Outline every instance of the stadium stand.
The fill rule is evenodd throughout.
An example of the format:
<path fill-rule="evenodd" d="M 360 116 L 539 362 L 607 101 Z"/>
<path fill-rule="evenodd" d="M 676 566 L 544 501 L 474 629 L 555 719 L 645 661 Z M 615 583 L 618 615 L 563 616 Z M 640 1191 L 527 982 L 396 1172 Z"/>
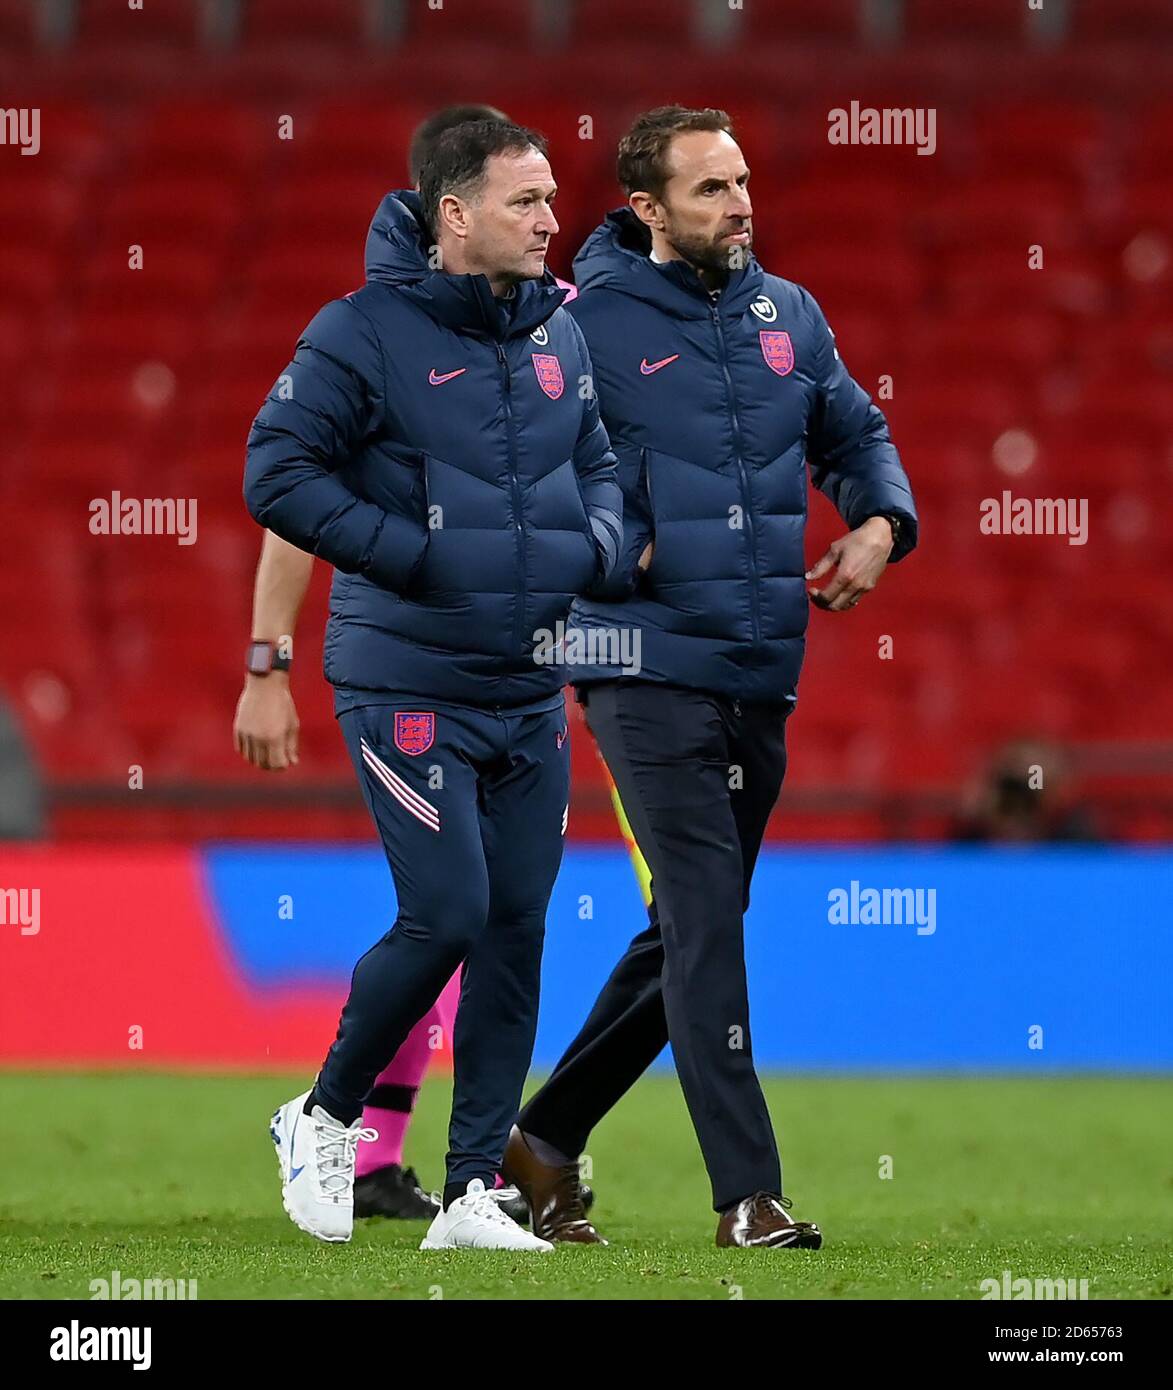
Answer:
<path fill-rule="evenodd" d="M 229 739 L 260 534 L 239 500 L 244 440 L 256 409 L 319 304 L 360 284 L 365 227 L 382 192 L 406 182 L 403 151 L 418 118 L 449 100 L 488 100 L 546 131 L 561 184 L 553 268 L 559 272 L 619 193 L 613 179 L 614 139 L 635 111 L 668 99 L 728 108 L 754 171 L 757 254 L 772 269 L 804 284 L 821 300 L 852 373 L 881 399 L 919 495 L 925 543 L 848 625 L 814 614 L 780 833 L 942 834 L 952 797 L 1005 740 L 1024 732 L 1091 749 L 1169 748 L 1173 451 L 1173 5 L 1164 0 L 1073 0 L 1041 29 L 1019 0 L 747 6 L 744 22 L 721 6 L 594 0 L 564 5 L 449 0 L 444 6 L 152 0 L 141 13 L 91 0 L 37 7 L 0 0 L 0 72 L 9 103 L 42 109 L 41 151 L 34 160 L 0 147 L 0 343 L 3 684 L 53 787 L 58 834 L 120 833 L 126 767 L 139 763 L 174 794 L 151 804 L 157 834 L 367 833 L 318 664 L 328 574 L 318 573 L 301 627 L 296 692 L 304 730 L 299 792 L 258 784 Z M 90 502 L 113 494 L 198 498 L 198 545 L 153 536 L 115 546 L 84 528 Z M 851 101 L 935 108 L 938 152 L 827 144 L 827 112 Z M 980 536 L 980 503 L 1002 494 L 1088 498 L 1091 524 L 1085 549 L 1054 537 Z M 1173 810 L 1167 752 L 1110 779 L 1110 824 L 1122 836 L 1169 834 Z M 577 834 L 612 835 L 602 772 L 584 729 L 575 746 Z M 816 498 L 808 550 L 813 560 L 839 528 L 831 509 Z M 670 43 L 678 81 L 662 86 L 654 54 Z M 877 640 L 893 636 L 894 660 L 876 661 Z M 276 138 L 281 116 L 292 116 L 294 139 Z"/>

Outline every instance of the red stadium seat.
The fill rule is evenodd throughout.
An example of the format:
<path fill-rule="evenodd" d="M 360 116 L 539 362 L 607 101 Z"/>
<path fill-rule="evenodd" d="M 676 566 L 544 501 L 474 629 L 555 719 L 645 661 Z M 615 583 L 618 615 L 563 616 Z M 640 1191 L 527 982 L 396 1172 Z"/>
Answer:
<path fill-rule="evenodd" d="M 315 0 L 241 0 L 241 37 L 246 44 L 262 45 L 272 41 L 288 41 L 354 47 L 369 38 L 369 18 L 373 8 L 359 0 L 333 0 L 326 6 Z"/>
<path fill-rule="evenodd" d="M 404 6 L 406 21 L 404 37 L 409 46 L 426 45 L 431 48 L 479 41 L 485 45 L 522 46 L 535 37 L 537 10 L 534 0 L 444 0 L 444 5 L 434 8 L 425 3 Z M 469 95 L 468 100 L 484 99 Z"/>
<path fill-rule="evenodd" d="M 979 157 L 990 176 L 1004 176 L 1009 166 L 1019 175 L 1054 177 L 1057 169 L 1064 169 L 1083 180 L 1103 162 L 1110 147 L 1109 119 L 1103 107 L 1088 103 L 1037 100 L 1026 102 L 1001 102 L 984 108 L 975 115 L 975 134 Z"/>
<path fill-rule="evenodd" d="M 10 306 L 25 309 L 51 303 L 57 296 L 61 283 L 62 259 L 59 253 L 37 243 L 23 244 L 6 241 L 0 243 L 0 300 Z"/>
<path fill-rule="evenodd" d="M 348 232 L 352 241 L 356 263 L 361 271 L 363 249 L 368 225 L 383 197 L 395 185 L 386 169 L 372 162 L 366 169 L 339 173 L 321 171 L 294 175 L 281 181 L 272 198 L 260 210 L 264 234 L 283 238 L 288 245 L 291 235 L 309 236 L 324 235 L 336 241 Z"/>
<path fill-rule="evenodd" d="M 645 0 L 635 7 L 624 0 L 578 0 L 572 8 L 571 39 L 573 43 L 607 44 L 613 47 L 638 41 L 658 41 L 683 46 L 696 33 L 697 7 L 688 0 Z"/>
<path fill-rule="evenodd" d="M 53 780 L 123 776 L 133 756 L 176 780 L 249 778 L 228 736 L 261 534 L 241 500 L 245 437 L 261 402 L 320 304 L 362 285 L 365 229 L 382 194 L 406 182 L 406 145 L 420 117 L 446 100 L 487 99 L 548 133 L 560 191 L 554 263 L 563 267 L 620 193 L 614 182 L 614 143 L 636 110 L 662 99 L 725 105 L 734 115 L 753 171 L 758 253 L 768 269 L 802 282 L 823 305 L 847 364 L 869 392 L 890 373 L 895 393 L 878 399 L 913 482 L 923 522 L 923 549 L 894 570 L 850 625 L 815 613 L 794 738 L 793 781 L 817 809 L 779 826 L 789 836 L 890 831 L 891 788 L 955 789 L 1005 739 L 1026 729 L 1095 740 L 1168 736 L 1172 697 L 1164 667 L 1173 624 L 1167 589 L 1173 492 L 1173 108 L 1164 92 L 1160 38 L 1170 6 L 1151 0 L 1071 0 L 1072 33 L 1048 50 L 1028 42 L 1036 27 L 1021 0 L 908 0 L 907 42 L 879 52 L 854 41 L 863 5 L 747 5 L 732 15 L 727 47 L 702 38 L 691 3 L 594 0 L 562 8 L 570 43 L 524 49 L 544 10 L 523 0 L 446 0 L 441 11 L 413 3 L 385 52 L 361 36 L 378 7 L 270 0 L 242 4 L 243 43 L 210 56 L 198 50 L 204 6 L 149 0 L 142 16 L 115 5 L 81 4 L 77 43 L 42 63 L 19 14 L 0 0 L 0 65 L 46 83 L 41 156 L 0 160 L 0 403 L 7 429 L 0 479 L 6 538 L 0 604 L 6 614 L 4 681 Z M 351 775 L 318 671 L 329 567 L 319 563 L 300 629 L 304 754 L 327 778 Z M 827 111 L 856 93 L 865 104 L 937 106 L 939 152 L 827 144 Z M 112 495 L 197 499 L 200 541 L 90 535 L 89 504 Z M 980 505 L 1001 494 L 1087 500 L 1089 541 L 981 534 Z M 575 751 L 575 825 L 612 833 L 604 779 L 586 738 Z M 812 499 L 811 559 L 845 528 L 825 498 Z M 882 809 L 819 811 L 827 787 L 883 794 Z M 877 663 L 875 641 L 893 635 L 897 659 Z M 294 114 L 294 140 L 277 140 L 277 113 Z M 145 270 L 128 272 L 126 247 L 144 245 Z M 1043 244 L 1046 270 L 1027 269 L 1026 247 Z M 594 118 L 593 140 L 578 139 L 583 105 Z"/>
<path fill-rule="evenodd" d="M 82 205 L 81 188 L 77 179 L 45 168 L 39 157 L 27 160 L 23 158 L 0 164 L 0 204 L 4 209 L 3 223 L 0 227 L 0 245 L 36 242 L 41 246 L 58 243 L 74 227 Z"/>
<path fill-rule="evenodd" d="M 95 498 L 109 498 L 115 489 L 129 496 L 141 496 L 136 490 L 143 476 L 139 456 L 124 442 L 108 443 L 95 439 L 88 425 L 74 436 L 57 429 L 48 437 L 28 442 L 18 456 L 18 466 L 13 479 L 14 485 L 25 498 L 51 499 L 73 509 L 70 513 L 80 525 L 88 524 L 88 504 Z"/>
<path fill-rule="evenodd" d="M 1072 6 L 1072 33 L 1077 39 L 1094 40 L 1111 40 L 1147 43 L 1173 42 L 1173 9 L 1166 0 L 1075 0 Z"/>
<path fill-rule="evenodd" d="M 379 183 L 383 191 L 408 186 L 408 144 L 417 126 L 431 111 L 426 105 L 373 103 L 369 100 L 331 101 L 295 118 L 294 139 L 275 151 L 292 176 L 303 181 L 313 176 L 346 177 Z"/>
<path fill-rule="evenodd" d="M 172 240 L 169 233 L 152 233 L 146 223 L 140 223 L 134 235 L 142 238 L 143 260 L 141 269 L 128 273 L 124 261 L 111 259 L 89 261 L 77 285 L 88 294 L 89 304 L 108 296 L 144 314 L 152 314 L 157 309 L 165 313 L 187 306 L 197 311 L 221 298 L 232 261 L 223 239 L 210 234 L 200 243 L 184 232 L 179 240 Z"/>
<path fill-rule="evenodd" d="M 824 228 L 840 236 L 851 236 L 861 239 L 875 236 L 889 241 L 901 235 L 912 210 L 892 197 L 892 182 L 878 174 L 859 172 L 840 175 L 832 179 L 824 177 L 789 183 L 775 195 L 766 194 L 766 202 L 760 197 L 756 180 L 751 182 L 751 194 L 755 199 L 755 213 L 760 213 L 762 207 L 776 205 L 794 231 L 816 237 Z M 758 162 L 756 156 L 747 161 L 755 170 Z"/>
<path fill-rule="evenodd" d="M 738 44 L 754 45 L 764 42 L 804 39 L 830 39 L 850 41 L 860 37 L 864 7 L 860 0 L 823 0 L 820 4 L 802 6 L 755 4 L 751 1 L 742 8 L 731 12 L 731 24 Z"/>
<path fill-rule="evenodd" d="M 951 0 L 947 5 L 935 0 L 904 0 L 904 26 L 906 35 L 912 39 L 940 38 L 995 39 L 1014 39 L 1022 37 L 1028 8 L 1017 0 Z"/>
<path fill-rule="evenodd" d="M 175 309 L 120 304 L 119 290 L 107 281 L 104 286 L 96 287 L 73 320 L 69 344 L 78 357 L 134 365 L 159 360 L 173 366 L 199 349 L 193 338 L 193 323 L 190 315 Z"/>
<path fill-rule="evenodd" d="M 207 0 L 150 0 L 135 9 L 124 3 L 110 3 L 106 0 L 77 0 L 75 39 L 81 45 L 104 41 L 124 46 L 143 44 L 165 44 L 194 48 L 202 40 L 204 23 L 209 7 Z"/>
<path fill-rule="evenodd" d="M 974 371 L 989 371 L 991 367 L 1000 367 L 1006 375 L 1020 381 L 1026 373 L 1035 378 L 1059 357 L 1065 336 L 1062 320 L 1050 312 L 1010 307 L 1006 309 L 975 309 L 964 315 L 927 315 L 911 323 L 909 349 L 911 354 L 935 365 L 936 370 L 965 376 Z"/>
<path fill-rule="evenodd" d="M 1062 311 L 1090 318 L 1107 311 L 1110 300 L 1110 276 L 1099 257 L 1088 253 L 1057 252 L 1043 244 L 1043 267 L 1032 269 L 1028 261 L 1029 245 L 1009 239 L 998 246 L 960 247 L 947 258 L 942 267 L 944 299 L 951 309 L 969 312 L 988 305 L 1009 308 L 1026 305 L 1040 311 Z"/>
<path fill-rule="evenodd" d="M 1048 252 L 1080 239 L 1082 216 L 1078 191 L 1065 179 L 1004 175 L 999 172 L 985 178 L 975 187 L 972 178 L 941 190 L 921 210 L 919 221 L 935 251 L 953 253 L 960 259 L 971 247 L 1009 244 L 1022 248 L 1024 261 L 1027 246 L 1039 244 Z"/>
<path fill-rule="evenodd" d="M 149 237 L 160 236 L 206 246 L 209 239 L 219 242 L 237 227 L 245 211 L 246 189 L 234 174 L 203 172 L 177 168 L 173 173 L 154 173 L 148 178 L 120 180 L 112 187 L 101 211 L 103 222 L 124 231 L 127 239 L 140 241 L 145 246 Z"/>
<path fill-rule="evenodd" d="M 1168 177 L 1133 181 L 1123 192 L 1119 212 L 1121 239 L 1127 244 L 1137 234 L 1159 232 L 1166 238 L 1173 235 L 1173 200 L 1170 196 Z M 1170 159 L 1173 160 L 1173 142 L 1169 150 Z"/>
<path fill-rule="evenodd" d="M 26 0 L 0 0 L 0 53 L 22 54 L 35 49 L 44 42 L 44 23 L 46 16 L 40 7 L 32 5 Z"/>
<path fill-rule="evenodd" d="M 864 305 L 874 311 L 903 312 L 920 303 L 923 286 L 923 272 L 918 258 L 904 249 L 890 245 L 881 256 L 872 258 L 867 247 L 861 247 L 855 256 L 846 256 L 841 248 L 828 248 L 822 243 L 786 246 L 777 258 L 786 276 L 801 283 L 814 295 L 830 319 L 837 308 Z"/>
<path fill-rule="evenodd" d="M 245 105 L 232 104 L 206 99 L 156 102 L 147 107 L 147 117 L 140 130 L 126 133 L 131 137 L 131 167 L 138 172 L 177 179 L 222 179 L 228 187 L 248 178 L 262 158 L 272 153 L 278 144 L 276 118 L 270 111 Z"/>

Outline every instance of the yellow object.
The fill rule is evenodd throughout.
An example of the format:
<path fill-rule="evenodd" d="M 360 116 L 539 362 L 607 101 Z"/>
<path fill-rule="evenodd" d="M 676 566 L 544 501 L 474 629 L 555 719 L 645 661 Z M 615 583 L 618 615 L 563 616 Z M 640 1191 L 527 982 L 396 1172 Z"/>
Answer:
<path fill-rule="evenodd" d="M 649 905 L 652 897 L 651 886 L 651 872 L 635 840 L 618 792 L 612 780 L 610 786 L 611 797 L 623 839 L 627 847 L 645 906 Z"/>

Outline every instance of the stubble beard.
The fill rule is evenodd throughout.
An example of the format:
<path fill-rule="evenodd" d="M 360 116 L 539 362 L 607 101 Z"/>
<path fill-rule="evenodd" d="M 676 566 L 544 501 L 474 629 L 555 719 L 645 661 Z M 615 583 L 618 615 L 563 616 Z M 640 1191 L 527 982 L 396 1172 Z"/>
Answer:
<path fill-rule="evenodd" d="M 727 275 L 730 271 L 743 268 L 752 246 L 752 234 L 749 242 L 743 244 L 723 245 L 725 232 L 715 239 L 694 237 L 681 233 L 675 233 L 668 229 L 665 236 L 675 252 L 698 270 L 717 275 Z"/>

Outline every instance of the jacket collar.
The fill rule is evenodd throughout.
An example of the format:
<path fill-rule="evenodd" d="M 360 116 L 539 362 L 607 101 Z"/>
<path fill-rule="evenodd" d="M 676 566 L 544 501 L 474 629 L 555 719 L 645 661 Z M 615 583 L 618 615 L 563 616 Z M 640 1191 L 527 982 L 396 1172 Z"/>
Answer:
<path fill-rule="evenodd" d="M 508 301 L 496 300 L 485 275 L 454 275 L 430 268 L 428 261 L 431 239 L 426 227 L 418 194 L 410 189 L 387 193 L 376 211 L 367 236 L 365 255 L 366 280 L 389 285 L 410 299 L 438 323 L 451 330 L 498 341 L 529 334 L 553 314 L 569 292 L 559 287 L 548 270 L 541 280 L 520 282 Z"/>
<path fill-rule="evenodd" d="M 608 213 L 604 221 L 588 239 L 574 260 L 575 281 L 580 294 L 592 288 L 605 286 L 653 304 L 678 318 L 700 318 L 711 314 L 714 301 L 693 268 L 681 259 L 659 264 L 650 261 L 651 234 L 630 208 L 621 208 Z M 731 272 L 727 284 L 716 302 L 722 316 L 740 315 L 761 289 L 765 273 L 751 253 L 745 269 Z"/>

